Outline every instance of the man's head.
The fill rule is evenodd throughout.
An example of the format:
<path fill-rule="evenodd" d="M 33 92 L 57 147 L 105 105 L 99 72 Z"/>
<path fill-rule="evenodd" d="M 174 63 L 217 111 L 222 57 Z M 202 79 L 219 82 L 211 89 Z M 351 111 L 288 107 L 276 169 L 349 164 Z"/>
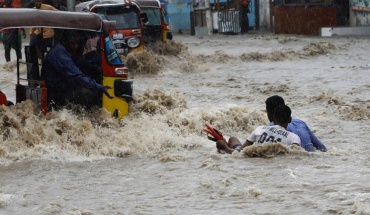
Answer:
<path fill-rule="evenodd" d="M 38 10 L 39 9 L 41 8 L 42 0 L 34 0 L 35 6 Z"/>
<path fill-rule="evenodd" d="M 87 39 L 83 31 L 73 30 L 64 30 L 64 31 L 60 40 L 60 43 L 65 47 L 68 52 L 74 56 L 78 56 L 82 54 L 84 43 L 85 43 Z"/>
<path fill-rule="evenodd" d="M 61 5 L 61 0 L 52 0 L 52 2 L 53 6 L 57 9 L 59 9 Z"/>
<path fill-rule="evenodd" d="M 273 121 L 273 117 L 275 108 L 281 105 L 285 105 L 284 99 L 281 97 L 277 95 L 275 95 L 270 97 L 265 101 L 266 105 L 266 110 L 269 121 L 271 122 Z"/>
<path fill-rule="evenodd" d="M 291 121 L 291 109 L 286 105 L 279 105 L 279 106 L 275 108 L 274 112 L 273 117 L 274 124 L 279 125 L 280 125 L 286 128 L 287 126 Z"/>

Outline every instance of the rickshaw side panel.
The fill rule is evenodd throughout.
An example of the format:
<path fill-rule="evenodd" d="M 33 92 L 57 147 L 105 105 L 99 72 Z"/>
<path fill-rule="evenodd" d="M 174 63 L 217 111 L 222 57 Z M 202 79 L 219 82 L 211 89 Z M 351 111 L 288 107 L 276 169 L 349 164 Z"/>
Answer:
<path fill-rule="evenodd" d="M 116 51 L 113 53 L 109 50 L 110 44 L 112 45 L 110 37 L 104 39 L 100 37 L 100 47 L 105 47 L 104 49 L 100 49 L 103 74 L 103 78 L 102 82 L 103 86 L 109 86 L 112 88 L 108 90 L 109 94 L 114 96 L 114 98 L 110 99 L 105 95 L 103 95 L 102 106 L 110 112 L 111 112 L 113 117 L 120 119 L 127 115 L 129 110 L 129 104 L 132 100 L 132 81 L 127 81 L 128 75 L 128 69 L 121 64 L 121 59 Z"/>
<path fill-rule="evenodd" d="M 118 79 L 114 77 L 104 77 L 103 80 L 103 85 L 105 86 L 109 86 L 113 87 L 107 91 L 111 94 L 109 95 L 114 95 L 114 99 L 109 99 L 108 97 L 104 95 L 103 98 L 103 107 L 109 111 L 109 112 L 113 114 L 111 115 L 119 119 L 121 119 L 126 115 L 128 114 L 129 107 L 129 103 L 132 98 L 132 85 L 132 81 L 128 81 L 123 79 Z M 121 92 L 125 92 L 128 97 L 126 98 L 125 99 L 125 94 Z M 122 82 L 120 83 L 122 84 L 117 84 L 125 87 L 120 87 L 116 84 L 119 83 Z M 116 93 L 120 93 L 122 95 L 120 95 Z M 122 89 L 122 91 L 120 90 L 118 89 Z M 131 94 L 131 95 L 127 95 L 127 94 Z"/>

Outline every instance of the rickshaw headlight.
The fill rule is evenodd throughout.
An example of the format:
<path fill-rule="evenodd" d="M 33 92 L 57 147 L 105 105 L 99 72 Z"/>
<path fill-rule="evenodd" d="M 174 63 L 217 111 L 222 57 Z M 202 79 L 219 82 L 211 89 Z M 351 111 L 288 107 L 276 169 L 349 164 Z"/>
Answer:
<path fill-rule="evenodd" d="M 128 77 L 128 73 L 129 71 L 127 67 L 122 67 L 124 68 L 116 68 L 115 70 L 115 74 L 121 76 L 125 77 L 126 78 Z"/>
<path fill-rule="evenodd" d="M 118 75 L 128 74 L 128 68 L 126 67 L 122 67 L 124 68 L 117 68 L 115 69 L 115 73 Z"/>
<path fill-rule="evenodd" d="M 131 37 L 133 38 L 129 38 L 127 41 L 127 45 L 131 48 L 135 48 L 139 46 L 140 44 L 140 39 L 136 37 Z"/>

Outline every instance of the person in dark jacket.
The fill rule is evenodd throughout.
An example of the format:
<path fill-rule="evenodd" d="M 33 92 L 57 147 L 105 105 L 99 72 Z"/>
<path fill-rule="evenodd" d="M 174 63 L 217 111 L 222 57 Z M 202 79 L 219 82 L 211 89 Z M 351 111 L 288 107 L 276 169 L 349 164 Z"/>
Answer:
<path fill-rule="evenodd" d="M 249 0 L 241 0 L 240 9 L 240 18 L 239 16 L 240 22 L 241 34 L 248 33 L 249 28 L 249 24 L 248 13 L 250 13 L 249 6 Z"/>
<path fill-rule="evenodd" d="M 49 107 L 56 108 L 63 106 L 69 103 L 80 104 L 87 108 L 89 108 L 95 105 L 100 106 L 101 104 L 103 93 L 109 98 L 113 98 L 108 92 L 109 86 L 103 86 L 99 83 L 101 80 L 101 73 L 99 68 L 88 63 L 82 57 L 83 45 L 87 38 L 84 38 L 82 31 L 70 30 L 66 30 L 62 35 L 60 43 L 55 46 L 45 55 L 41 71 L 41 78 L 46 81 L 47 93 Z"/>

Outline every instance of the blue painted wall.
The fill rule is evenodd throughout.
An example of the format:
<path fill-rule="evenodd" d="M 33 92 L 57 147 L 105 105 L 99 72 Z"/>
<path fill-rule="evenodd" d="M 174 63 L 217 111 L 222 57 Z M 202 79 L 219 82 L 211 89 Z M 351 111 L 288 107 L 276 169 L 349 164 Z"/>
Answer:
<path fill-rule="evenodd" d="M 191 28 L 190 18 L 190 14 L 193 10 L 193 1 L 191 0 L 159 0 L 162 1 L 160 2 L 165 4 L 165 8 L 167 12 L 167 16 L 171 31 L 176 32 L 179 30 L 190 30 Z M 255 0 L 250 0 L 250 9 L 251 13 L 248 14 L 249 22 L 249 26 L 255 28 L 256 24 L 255 13 Z M 210 3 L 214 3 L 216 1 L 214 0 L 210 0 Z M 220 0 L 220 2 L 226 2 L 226 0 Z"/>
<path fill-rule="evenodd" d="M 250 10 L 250 13 L 248 13 L 249 23 L 249 27 L 251 27 L 255 28 L 256 26 L 256 20 L 255 16 L 256 18 L 255 13 L 256 15 L 255 6 L 255 0 L 250 0 L 249 6 Z"/>
<path fill-rule="evenodd" d="M 170 26 L 171 30 L 175 32 L 179 30 L 190 30 L 191 26 L 190 21 L 190 12 L 193 11 L 192 0 L 175 0 L 170 2 L 162 1 L 165 3 L 165 7 L 169 21 Z"/>

